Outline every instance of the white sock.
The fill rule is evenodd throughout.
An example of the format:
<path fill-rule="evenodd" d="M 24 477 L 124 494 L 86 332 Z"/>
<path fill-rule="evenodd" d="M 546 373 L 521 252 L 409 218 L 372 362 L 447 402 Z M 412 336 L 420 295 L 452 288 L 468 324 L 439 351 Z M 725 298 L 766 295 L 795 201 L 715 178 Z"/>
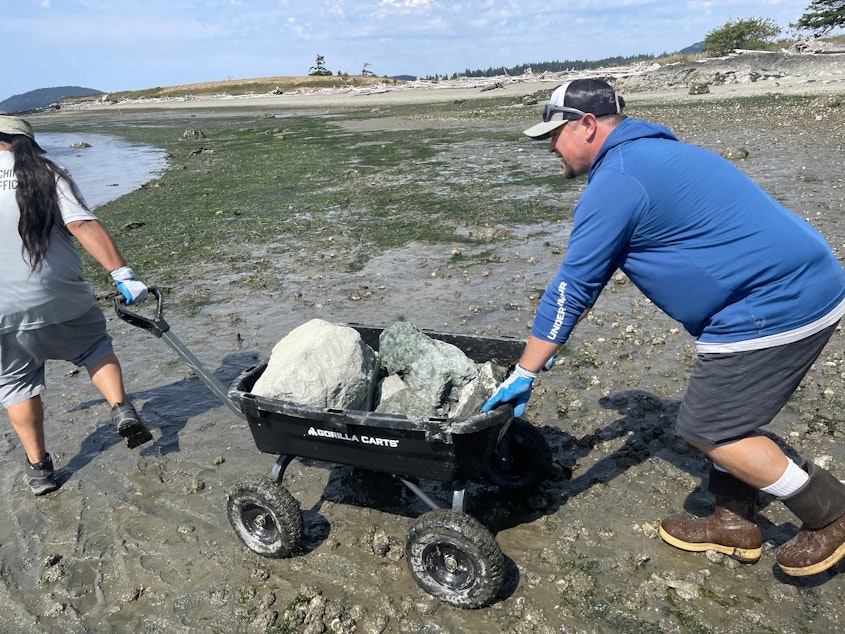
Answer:
<path fill-rule="evenodd" d="M 786 497 L 799 489 L 807 482 L 809 478 L 808 474 L 789 458 L 787 467 L 784 473 L 777 481 L 761 490 L 774 496 L 780 498 Z"/>

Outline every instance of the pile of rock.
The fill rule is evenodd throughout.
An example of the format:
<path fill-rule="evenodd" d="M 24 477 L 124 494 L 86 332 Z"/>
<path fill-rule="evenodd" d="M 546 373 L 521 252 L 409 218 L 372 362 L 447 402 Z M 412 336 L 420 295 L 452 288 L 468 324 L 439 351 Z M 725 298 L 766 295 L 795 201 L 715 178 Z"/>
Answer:
<path fill-rule="evenodd" d="M 371 411 L 427 417 L 467 418 L 480 412 L 482 406 L 505 376 L 506 369 L 490 362 L 476 363 L 456 346 L 428 336 L 409 322 L 398 321 L 382 331 L 377 352 L 365 343 L 356 329 L 315 319 L 296 328 L 274 346 L 267 367 L 252 389 L 253 393 L 263 397 L 315 407 Z"/>
<path fill-rule="evenodd" d="M 707 94 L 701 87 L 708 87 L 757 83 L 777 88 L 783 80 L 790 80 L 800 82 L 831 82 L 835 85 L 842 81 L 845 71 L 842 54 L 818 55 L 803 55 L 743 50 L 721 57 L 703 59 L 650 67 L 641 72 L 620 76 L 606 72 L 606 77 L 621 94 L 678 89 L 687 89 L 697 85 L 698 91 L 689 94 Z"/>

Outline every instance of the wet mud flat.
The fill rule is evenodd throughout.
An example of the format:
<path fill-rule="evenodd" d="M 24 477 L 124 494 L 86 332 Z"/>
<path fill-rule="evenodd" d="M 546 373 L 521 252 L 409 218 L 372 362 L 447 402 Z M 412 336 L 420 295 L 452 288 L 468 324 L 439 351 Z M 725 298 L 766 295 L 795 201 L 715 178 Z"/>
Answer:
<path fill-rule="evenodd" d="M 468 511 L 493 532 L 507 559 L 507 580 L 502 595 L 487 608 L 464 611 L 435 601 L 413 583 L 404 556 L 405 530 L 426 507 L 390 476 L 313 460 L 293 462 L 283 482 L 302 506 L 306 536 L 302 555 L 288 559 L 263 559 L 243 547 L 225 518 L 227 493 L 244 477 L 269 475 L 275 456 L 258 453 L 245 423 L 213 396 L 163 342 L 118 320 L 104 303 L 131 397 L 154 433 L 154 442 L 129 451 L 108 423 L 108 411 L 86 378 L 62 363 L 48 366 L 47 439 L 64 486 L 56 493 L 34 500 L 21 481 L 23 455 L 10 426 L 4 429 L 0 471 L 4 507 L 0 528 L 0 589 L 9 631 L 137 632 L 787 632 L 838 631 L 845 615 L 843 566 L 812 578 L 790 579 L 776 570 L 773 551 L 797 532 L 796 519 L 777 501 L 761 499 L 760 518 L 765 544 L 761 562 L 744 566 L 720 555 L 680 553 L 657 538 L 656 524 L 669 513 L 708 513 L 709 497 L 699 489 L 705 461 L 673 434 L 672 425 L 694 357 L 692 339 L 652 306 L 623 276 L 616 276 L 553 368 L 539 379 L 525 418 L 539 428 L 554 452 L 549 479 L 529 495 L 510 496 L 479 480 L 468 488 Z M 504 103 L 472 105 L 497 124 L 453 107 L 364 110 L 330 128 L 359 152 L 330 154 L 334 178 L 321 177 L 318 131 L 304 123 L 310 116 L 324 124 L 326 113 L 250 112 L 171 117 L 165 112 L 125 117 L 154 139 L 176 138 L 188 126 L 212 132 L 200 145 L 213 152 L 191 155 L 184 143 L 160 180 L 99 210 L 144 279 L 163 287 L 167 320 L 181 340 L 225 383 L 263 358 L 284 334 L 309 319 L 384 325 L 403 317 L 426 329 L 525 337 L 537 300 L 563 257 L 571 212 L 581 184 L 566 188 L 543 145 L 519 142 L 519 133 L 537 114 Z M 819 228 L 840 256 L 845 245 L 843 178 L 845 115 L 840 107 L 808 111 L 812 97 L 767 97 L 693 105 L 632 100 L 629 114 L 665 123 L 683 139 L 716 150 L 744 147 L 750 156 L 737 164 L 777 198 Z M 817 460 L 845 479 L 842 402 L 845 348 L 839 330 L 788 406 L 771 425 L 789 452 Z M 239 170 L 234 147 L 215 140 L 213 130 L 242 129 L 245 138 L 302 144 L 302 162 L 289 168 L 309 181 L 314 196 L 297 189 L 293 178 L 266 183 L 264 207 L 253 190 L 241 207 L 224 198 L 212 180 Z M 57 127 L 86 129 L 106 116 L 90 114 L 57 122 Z M 401 122 L 413 122 L 420 147 L 400 146 Z M 448 505 L 449 486 L 422 481 L 425 492 Z M 221 238 L 209 244 L 190 241 L 214 221 Z M 369 215 L 398 235 L 377 234 Z M 91 274 L 96 288 L 107 291 L 104 279 Z M 410 195 L 418 182 L 427 199 Z M 437 236 L 422 231 L 423 224 L 438 227 Z"/>

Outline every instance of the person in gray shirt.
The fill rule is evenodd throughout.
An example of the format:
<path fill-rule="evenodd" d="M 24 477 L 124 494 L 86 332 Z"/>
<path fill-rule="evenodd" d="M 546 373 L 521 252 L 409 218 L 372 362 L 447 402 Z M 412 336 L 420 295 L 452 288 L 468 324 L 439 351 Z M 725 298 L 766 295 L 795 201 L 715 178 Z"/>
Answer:
<path fill-rule="evenodd" d="M 45 388 L 44 366 L 47 359 L 65 360 L 86 368 L 92 381 L 111 406 L 112 421 L 131 449 L 153 438 L 126 397 L 121 368 L 94 294 L 83 274 L 83 264 L 74 239 L 111 274 L 126 304 L 144 302 L 148 291 L 125 262 L 109 233 L 87 206 L 67 172 L 45 157 L 28 122 L 18 117 L 0 115 L 0 286 L 4 290 L 0 297 L 0 403 L 5 408 L 26 455 L 25 480 L 35 495 L 42 495 L 58 488 L 51 456 L 46 449 L 41 394 Z"/>

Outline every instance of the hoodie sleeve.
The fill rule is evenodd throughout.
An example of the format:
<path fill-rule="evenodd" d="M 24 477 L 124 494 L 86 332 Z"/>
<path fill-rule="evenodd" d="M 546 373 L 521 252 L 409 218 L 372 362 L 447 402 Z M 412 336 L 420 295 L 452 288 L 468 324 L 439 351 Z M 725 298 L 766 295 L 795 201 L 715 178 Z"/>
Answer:
<path fill-rule="evenodd" d="M 582 314 L 592 307 L 621 260 L 638 218 L 647 205 L 647 197 L 640 184 L 633 179 L 615 170 L 604 170 L 595 174 L 575 208 L 574 222 L 565 257 L 557 274 L 548 287 L 539 304 L 532 327 L 532 335 L 543 340 L 562 344 L 566 342 Z"/>

